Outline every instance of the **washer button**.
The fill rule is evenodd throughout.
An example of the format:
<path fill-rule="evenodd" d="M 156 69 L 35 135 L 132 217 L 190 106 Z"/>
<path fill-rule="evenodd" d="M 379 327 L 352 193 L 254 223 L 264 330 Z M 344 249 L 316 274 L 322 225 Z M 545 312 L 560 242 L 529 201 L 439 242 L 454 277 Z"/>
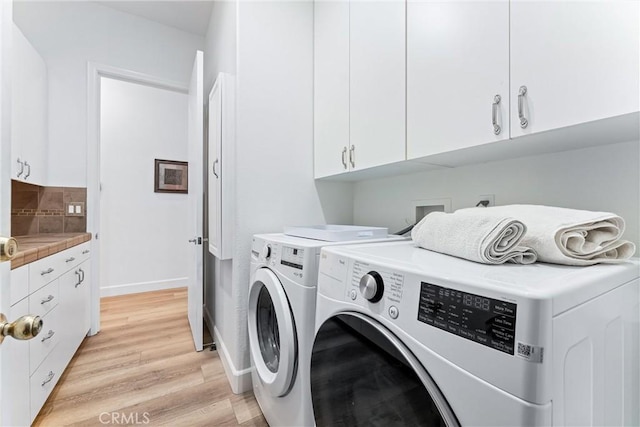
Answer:
<path fill-rule="evenodd" d="M 350 298 L 353 300 L 355 300 L 357 298 L 357 294 L 356 290 L 352 289 L 349 294 Z"/>
<path fill-rule="evenodd" d="M 388 311 L 389 314 L 392 319 L 396 319 L 398 317 L 399 313 L 399 311 L 397 307 L 395 306 L 391 306 Z"/>

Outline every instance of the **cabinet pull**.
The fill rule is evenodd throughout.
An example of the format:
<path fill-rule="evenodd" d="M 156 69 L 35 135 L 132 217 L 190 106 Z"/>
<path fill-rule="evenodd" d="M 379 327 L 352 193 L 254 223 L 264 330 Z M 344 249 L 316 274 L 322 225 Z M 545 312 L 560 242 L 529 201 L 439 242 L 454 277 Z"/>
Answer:
<path fill-rule="evenodd" d="M 82 253 L 84 255 L 88 254 L 89 252 L 90 254 L 90 250 L 86 249 L 88 250 L 83 250 Z"/>
<path fill-rule="evenodd" d="M 219 162 L 219 160 L 217 157 L 213 164 L 212 171 L 216 178 L 219 178 L 219 176 L 216 172 L 216 164 L 220 163 Z"/>
<path fill-rule="evenodd" d="M 520 125 L 523 129 L 527 127 L 528 125 L 528 121 L 524 114 L 524 99 L 527 93 L 527 89 L 526 86 L 522 86 L 519 88 L 518 99 L 518 113 L 520 121 Z"/>
<path fill-rule="evenodd" d="M 72 262 L 75 261 L 75 257 L 71 257 L 67 259 L 66 260 L 67 264 L 68 262 Z"/>
<path fill-rule="evenodd" d="M 28 169 L 27 172 L 24 177 L 25 181 L 30 175 L 31 167 L 26 160 L 24 163 L 25 167 L 29 168 Z"/>
<path fill-rule="evenodd" d="M 49 268 L 46 270 L 41 272 L 41 276 L 45 276 L 44 275 L 52 273 L 54 270 L 53 268 Z"/>
<path fill-rule="evenodd" d="M 53 295 L 49 295 L 47 298 L 43 298 L 41 301 L 41 304 L 45 304 L 53 300 L 54 298 L 54 296 Z"/>
<path fill-rule="evenodd" d="M 19 159 L 21 158 L 17 158 L 17 162 L 20 166 L 20 169 L 18 173 L 17 174 L 18 179 L 24 172 L 24 162 Z"/>
<path fill-rule="evenodd" d="M 49 330 L 46 336 L 41 339 L 41 342 L 45 342 L 47 340 L 51 339 L 55 334 L 56 333 L 52 330 Z"/>
<path fill-rule="evenodd" d="M 501 132 L 501 128 L 499 124 L 498 123 L 498 108 L 501 101 L 501 97 L 498 93 L 498 95 L 495 95 L 493 104 L 492 105 L 492 118 L 493 130 L 495 135 L 499 135 Z"/>
<path fill-rule="evenodd" d="M 347 150 L 346 146 L 344 146 L 342 151 L 341 158 L 344 169 L 346 170 L 348 166 L 346 158 Z"/>
<path fill-rule="evenodd" d="M 53 380 L 53 379 L 55 375 L 53 371 L 50 371 L 47 376 L 47 378 L 41 384 L 43 388 L 47 383 L 48 383 Z"/>
<path fill-rule="evenodd" d="M 75 273 L 78 277 L 78 281 L 75 285 L 75 289 L 76 288 L 82 283 L 81 274 L 79 270 L 76 270 Z"/>
<path fill-rule="evenodd" d="M 81 274 L 81 281 L 80 281 L 81 283 L 84 282 L 85 278 L 85 274 L 84 270 L 81 269 L 79 270 Z"/>
<path fill-rule="evenodd" d="M 352 168 L 355 168 L 355 146 L 353 145 L 350 146 L 349 155 L 349 161 L 351 165 Z"/>

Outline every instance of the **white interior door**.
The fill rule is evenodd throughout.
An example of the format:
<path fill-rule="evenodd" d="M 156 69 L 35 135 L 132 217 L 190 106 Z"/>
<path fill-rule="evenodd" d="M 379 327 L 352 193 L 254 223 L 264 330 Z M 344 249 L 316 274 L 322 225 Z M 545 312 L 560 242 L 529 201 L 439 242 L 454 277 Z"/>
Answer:
<path fill-rule="evenodd" d="M 0 1 L 0 8 L 0 135 L 0 236 L 6 237 L 10 235 L 10 201 L 11 143 L 10 110 L 11 102 L 10 94 L 5 90 L 10 87 L 10 79 L 7 73 L 8 69 L 8 60 L 10 56 L 10 46 L 12 26 L 12 3 L 8 1 Z M 5 410 L 11 406 L 10 400 L 11 390 L 7 390 L 5 383 L 7 376 L 8 365 L 6 356 L 3 360 L 3 350 L 7 347 L 0 344 L 0 424 L 4 424 L 6 417 Z M 0 262 L 0 312 L 9 315 L 10 307 L 10 262 Z M 27 363 L 28 358 L 23 362 Z"/>
<path fill-rule="evenodd" d="M 200 352 L 203 348 L 203 248 L 202 244 L 203 228 L 203 202 L 204 198 L 202 162 L 203 156 L 203 138 L 204 134 L 203 123 L 203 52 L 197 50 L 189 86 L 188 115 L 188 145 L 189 149 L 188 160 L 189 164 L 188 191 L 188 225 L 191 237 L 189 254 L 188 285 L 188 317 L 196 350 Z"/>

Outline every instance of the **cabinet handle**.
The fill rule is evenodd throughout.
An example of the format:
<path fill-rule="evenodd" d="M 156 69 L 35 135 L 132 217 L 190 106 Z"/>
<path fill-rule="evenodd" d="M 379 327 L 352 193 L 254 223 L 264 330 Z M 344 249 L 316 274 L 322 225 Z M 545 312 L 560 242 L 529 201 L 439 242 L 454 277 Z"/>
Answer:
<path fill-rule="evenodd" d="M 518 113 L 520 121 L 520 125 L 523 129 L 527 127 L 528 125 L 528 121 L 524 114 L 524 99 L 527 93 L 527 89 L 526 86 L 522 86 L 519 88 L 518 99 Z"/>
<path fill-rule="evenodd" d="M 47 298 L 43 298 L 41 301 L 41 304 L 45 304 L 53 300 L 54 298 L 54 296 L 53 295 L 49 295 Z"/>
<path fill-rule="evenodd" d="M 20 166 L 20 169 L 18 173 L 17 174 L 18 179 L 24 172 L 24 162 L 19 159 L 21 158 L 17 158 L 17 162 Z"/>
<path fill-rule="evenodd" d="M 349 152 L 349 161 L 351 165 L 352 168 L 355 168 L 355 146 L 353 145 L 351 145 Z"/>
<path fill-rule="evenodd" d="M 41 276 L 43 276 L 47 274 L 49 274 L 55 271 L 54 270 L 53 268 L 49 268 L 46 270 L 41 272 Z"/>
<path fill-rule="evenodd" d="M 24 177 L 25 181 L 30 175 L 31 167 L 26 160 L 24 163 L 25 167 L 29 168 L 28 169 L 27 172 Z"/>
<path fill-rule="evenodd" d="M 498 93 L 498 95 L 495 95 L 493 104 L 492 105 L 492 118 L 493 130 L 495 135 L 499 135 L 501 132 L 501 128 L 499 124 L 498 123 L 498 108 L 501 101 L 501 97 Z"/>
<path fill-rule="evenodd" d="M 213 164 L 212 171 L 216 178 L 219 178 L 219 176 L 216 172 L 216 164 L 220 163 L 219 162 L 219 160 L 217 157 Z"/>
<path fill-rule="evenodd" d="M 81 269 L 79 270 L 81 274 L 81 279 L 80 281 L 81 283 L 84 282 L 85 278 L 85 274 L 84 270 Z"/>
<path fill-rule="evenodd" d="M 41 339 L 41 342 L 45 342 L 47 340 L 51 339 L 55 334 L 56 333 L 52 330 L 49 330 L 46 336 Z"/>
<path fill-rule="evenodd" d="M 88 250 L 83 250 L 82 253 L 84 255 L 88 254 L 89 252 L 90 254 L 90 250 L 86 249 Z"/>
<path fill-rule="evenodd" d="M 347 150 L 346 146 L 344 147 L 343 148 L 341 158 L 344 169 L 346 170 L 348 166 L 346 158 Z"/>
<path fill-rule="evenodd" d="M 77 288 L 82 282 L 81 274 L 79 270 L 76 270 L 75 273 L 78 277 L 78 281 L 75 285 L 75 288 Z"/>
<path fill-rule="evenodd" d="M 47 378 L 41 384 L 43 388 L 47 383 L 48 383 L 53 380 L 53 379 L 55 375 L 53 371 L 50 371 L 47 376 Z"/>
<path fill-rule="evenodd" d="M 71 257 L 67 259 L 66 260 L 67 264 L 68 262 L 72 262 L 75 261 L 75 257 Z"/>

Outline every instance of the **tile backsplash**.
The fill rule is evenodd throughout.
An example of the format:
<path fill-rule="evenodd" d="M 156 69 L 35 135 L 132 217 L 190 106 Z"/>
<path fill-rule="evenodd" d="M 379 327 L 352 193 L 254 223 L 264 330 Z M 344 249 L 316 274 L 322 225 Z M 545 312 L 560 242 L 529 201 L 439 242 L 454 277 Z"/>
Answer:
<path fill-rule="evenodd" d="M 68 214 L 68 206 L 71 204 L 75 206 L 79 205 L 86 208 L 87 193 L 86 188 L 68 187 L 43 187 L 12 180 L 11 224 L 13 236 L 19 236 L 46 233 L 65 233 L 86 232 L 86 209 L 82 210 L 81 214 L 74 212 Z"/>

